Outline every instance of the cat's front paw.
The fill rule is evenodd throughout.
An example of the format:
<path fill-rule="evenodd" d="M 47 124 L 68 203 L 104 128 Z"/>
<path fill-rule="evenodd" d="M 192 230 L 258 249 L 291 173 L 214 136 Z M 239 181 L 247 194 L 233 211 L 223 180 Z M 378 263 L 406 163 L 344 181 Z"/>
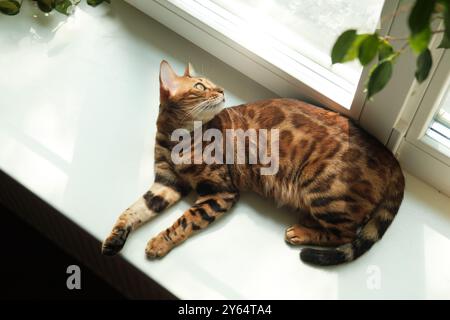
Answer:
<path fill-rule="evenodd" d="M 115 255 L 122 249 L 129 234 L 131 230 L 130 226 L 126 228 L 124 227 L 116 227 L 106 239 L 103 243 L 102 246 L 102 254 L 104 255 L 111 256 Z"/>
<path fill-rule="evenodd" d="M 173 245 L 168 241 L 166 240 L 162 234 L 159 234 L 159 235 L 150 240 L 147 245 L 145 252 L 147 257 L 151 259 L 158 258 L 165 256 L 172 248 Z"/>

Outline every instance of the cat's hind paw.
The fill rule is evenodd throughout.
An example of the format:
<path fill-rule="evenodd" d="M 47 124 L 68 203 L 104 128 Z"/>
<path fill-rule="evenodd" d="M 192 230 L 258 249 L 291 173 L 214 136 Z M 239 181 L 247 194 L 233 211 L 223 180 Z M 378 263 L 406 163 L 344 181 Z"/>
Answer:
<path fill-rule="evenodd" d="M 308 240 L 305 236 L 300 225 L 294 225 L 286 229 L 285 234 L 285 241 L 293 245 L 299 245 L 308 244 Z"/>

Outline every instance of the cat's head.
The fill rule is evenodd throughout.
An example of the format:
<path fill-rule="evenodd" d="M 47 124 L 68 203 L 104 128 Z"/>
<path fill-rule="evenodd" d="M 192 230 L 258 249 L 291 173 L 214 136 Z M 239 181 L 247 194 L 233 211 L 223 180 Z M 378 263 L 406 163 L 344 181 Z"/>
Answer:
<path fill-rule="evenodd" d="M 160 100 L 161 112 L 167 114 L 167 118 L 170 117 L 172 121 L 178 121 L 181 127 L 185 123 L 196 121 L 207 122 L 223 109 L 225 100 L 223 89 L 217 86 L 209 80 L 202 77 L 198 77 L 193 74 L 192 66 L 188 64 L 183 75 L 178 76 L 167 61 L 163 60 L 160 66 Z"/>

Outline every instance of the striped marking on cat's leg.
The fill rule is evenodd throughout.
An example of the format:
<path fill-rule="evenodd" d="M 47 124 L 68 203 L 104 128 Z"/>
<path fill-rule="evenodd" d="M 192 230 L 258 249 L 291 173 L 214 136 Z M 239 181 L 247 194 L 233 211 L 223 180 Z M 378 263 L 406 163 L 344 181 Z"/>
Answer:
<path fill-rule="evenodd" d="M 166 255 L 172 248 L 181 243 L 196 232 L 207 227 L 231 208 L 238 199 L 239 195 L 233 192 L 223 192 L 215 194 L 203 196 L 199 197 L 194 206 L 185 212 L 173 225 L 150 240 L 146 248 L 146 255 L 150 258 L 157 258 Z"/>
<path fill-rule="evenodd" d="M 141 197 L 130 207 L 123 212 L 119 217 L 110 234 L 103 243 L 102 248 L 102 253 L 106 255 L 115 255 L 122 249 L 129 234 L 133 230 L 137 228 L 154 217 L 165 209 L 177 202 L 186 192 L 173 185 L 168 184 L 166 180 L 164 185 L 159 182 L 155 182 L 147 193 Z"/>
<path fill-rule="evenodd" d="M 335 246 L 351 242 L 355 238 L 358 226 L 365 215 L 358 212 L 361 211 L 366 211 L 368 204 L 364 202 L 359 201 L 351 195 L 337 195 L 329 196 L 325 195 L 317 197 L 317 194 L 313 194 L 315 198 L 310 201 L 310 206 L 309 211 L 313 220 L 314 218 L 319 226 L 317 229 L 316 238 L 310 243 L 301 243 L 308 244 L 328 246 Z M 356 213 L 352 208 L 359 210 Z"/>

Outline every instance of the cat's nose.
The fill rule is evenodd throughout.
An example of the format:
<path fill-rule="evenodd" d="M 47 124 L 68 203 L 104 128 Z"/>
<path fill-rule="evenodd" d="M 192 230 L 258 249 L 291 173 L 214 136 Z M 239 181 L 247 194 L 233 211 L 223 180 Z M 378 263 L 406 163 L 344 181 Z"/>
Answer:
<path fill-rule="evenodd" d="M 222 94 L 224 94 L 224 89 L 222 88 L 217 88 L 216 91 Z"/>

